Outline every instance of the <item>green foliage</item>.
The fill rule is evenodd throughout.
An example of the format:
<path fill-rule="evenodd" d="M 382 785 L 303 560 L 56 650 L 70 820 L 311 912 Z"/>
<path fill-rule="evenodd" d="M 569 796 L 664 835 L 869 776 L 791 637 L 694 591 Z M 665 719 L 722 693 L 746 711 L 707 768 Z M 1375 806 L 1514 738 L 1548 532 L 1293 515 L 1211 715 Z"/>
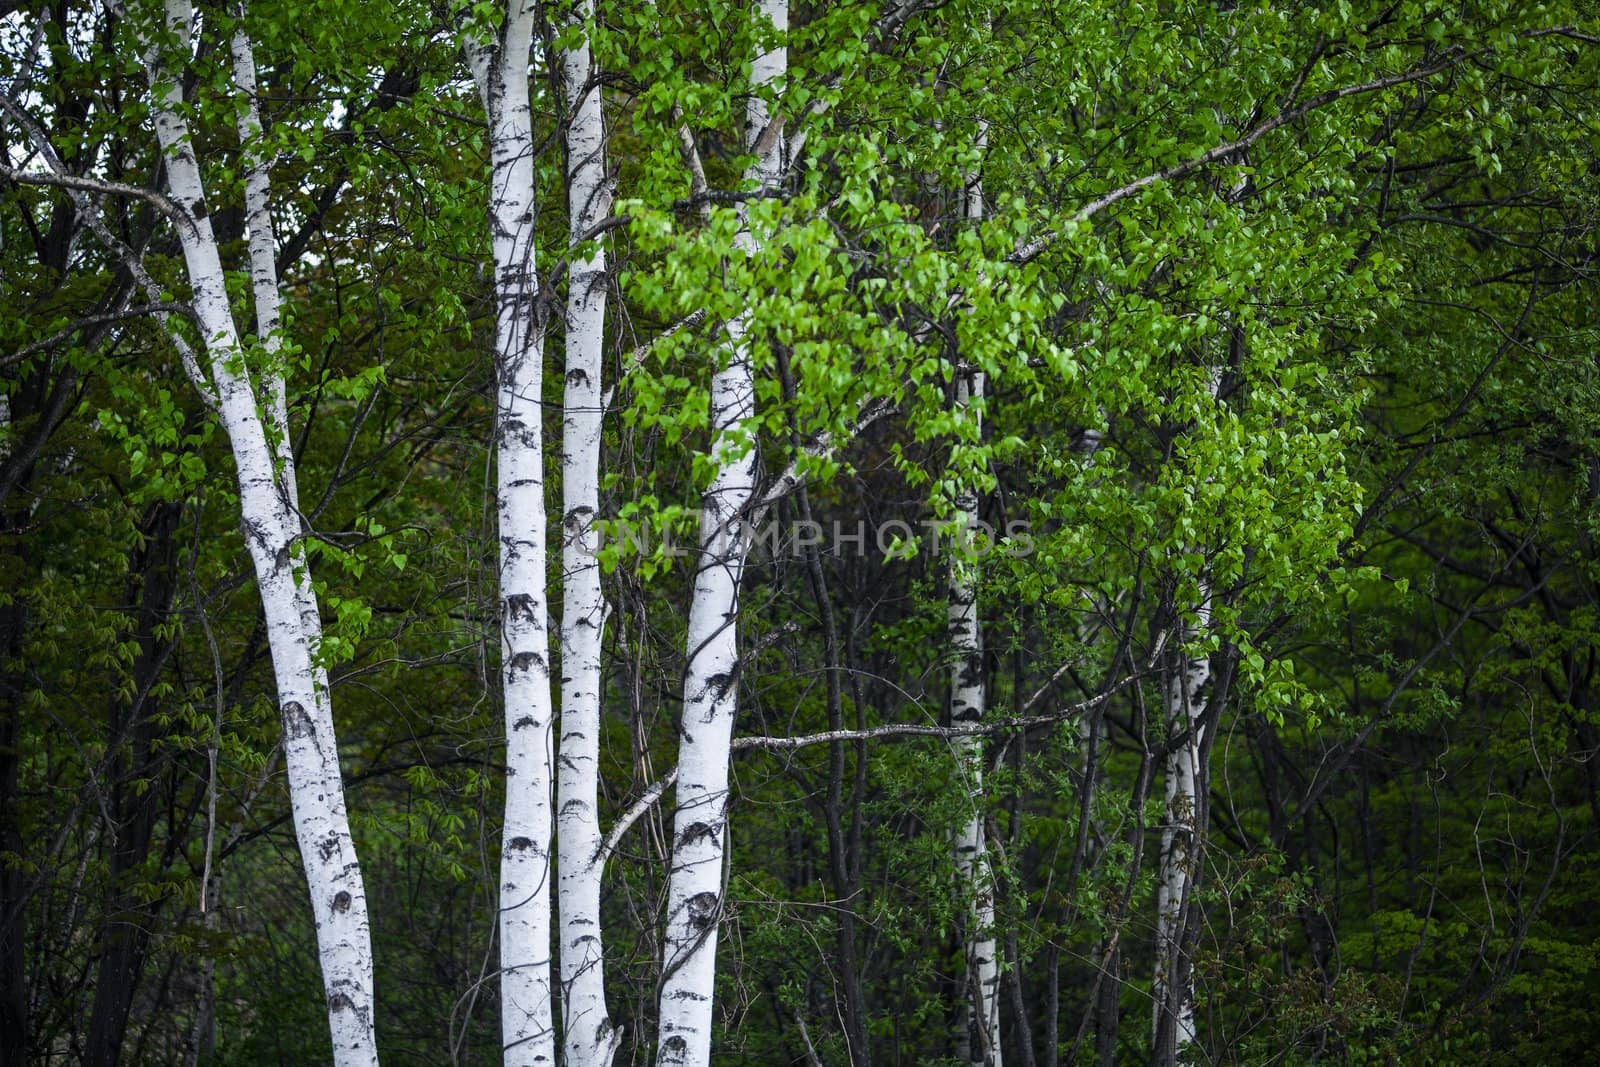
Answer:
<path fill-rule="evenodd" d="M 752 557 L 739 609 L 741 736 L 939 723 L 948 698 L 947 585 L 954 500 L 975 491 L 992 530 L 1023 521 L 1028 549 L 976 559 L 990 717 L 1062 714 L 988 739 L 982 811 L 992 827 L 998 933 L 1038 1049 L 1086 1060 L 1102 1034 L 1119 1062 L 1148 1060 L 1154 878 L 1163 823 L 1161 674 L 1174 654 L 1207 655 L 1232 684 L 1216 720 L 1194 954 L 1203 1062 L 1572 1062 L 1588 1054 L 1598 938 L 1594 915 L 1597 592 L 1596 55 L 1593 13 L 1574 5 L 1124 6 L 1078 0 L 926 5 L 889 31 L 878 2 L 795 6 L 786 78 L 760 91 L 784 118 L 791 155 L 779 195 L 753 197 L 742 147 L 751 55 L 779 41 L 746 3 L 604 3 L 595 33 L 618 204 L 602 235 L 613 263 L 602 523 L 608 604 L 602 774 L 606 825 L 676 760 L 685 619 L 699 496 L 714 470 L 706 386 L 739 321 L 756 379 L 756 413 L 733 444 L 806 485 L 772 504 L 772 522 L 867 523 L 866 545 L 801 553 L 790 533 Z M 243 16 L 261 67 L 262 140 L 241 147 L 226 44 L 239 14 L 205 7 L 180 70 L 238 320 L 251 322 L 241 211 L 245 150 L 270 157 L 286 306 L 276 354 L 247 327 L 242 366 L 286 376 L 308 556 L 375 929 L 380 1039 L 389 1062 L 497 1061 L 492 944 L 500 767 L 485 133 L 460 47 L 499 26 L 498 4 L 257 3 Z M 166 330 L 202 342 L 183 316 L 118 318 L 127 282 L 58 189 L 0 186 L 0 473 L 0 869 L 18 875 L 35 1048 L 77 1048 L 95 1006 L 107 940 L 126 928 L 143 938 L 124 1062 L 183 1060 L 213 964 L 219 1063 L 322 1062 L 327 1050 L 310 919 L 286 813 L 272 684 L 223 435 L 185 376 Z M 948 740 L 925 737 L 739 753 L 718 998 L 722 1063 L 800 1061 L 849 1062 L 852 982 L 876 1063 L 949 1063 L 960 1043 L 969 888 L 957 884 L 950 836 L 974 810 Z M 156 173 L 138 31 L 156 6 L 140 2 L 120 21 L 82 5 L 43 26 L 38 63 L 27 57 L 35 6 L 0 19 L 0 85 L 35 116 L 73 171 L 143 185 Z M 667 818 L 655 810 L 622 837 L 605 882 L 608 971 L 632 1062 L 650 1058 Z M 562 3 L 546 9 L 533 74 L 540 272 L 558 306 L 569 259 L 554 52 L 573 37 Z M 176 304 L 190 296 L 169 226 L 140 200 L 106 197 L 102 210 Z M 552 508 L 558 488 L 561 316 L 546 324 Z M 679 126 L 697 149 L 712 196 L 696 202 Z M 945 542 L 874 543 L 891 520 Z M 986 379 L 982 401 L 953 405 L 958 374 Z M 10 116 L 0 132 L 8 163 L 29 150 Z M 207 854 L 220 880 L 199 912 Z"/>

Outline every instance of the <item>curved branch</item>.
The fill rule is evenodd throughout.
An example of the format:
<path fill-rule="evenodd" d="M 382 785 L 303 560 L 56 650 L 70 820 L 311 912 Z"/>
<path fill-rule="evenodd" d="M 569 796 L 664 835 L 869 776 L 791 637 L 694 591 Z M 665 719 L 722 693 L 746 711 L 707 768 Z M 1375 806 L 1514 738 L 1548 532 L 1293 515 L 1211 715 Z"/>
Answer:
<path fill-rule="evenodd" d="M 1426 79 L 1457 66 L 1474 54 L 1459 48 L 1453 48 L 1444 53 L 1445 58 L 1427 66 L 1403 73 L 1326 91 L 1295 107 L 1289 108 L 1260 123 L 1240 138 L 1214 146 L 1199 155 L 1142 176 L 1102 195 L 1080 208 L 1070 216 L 1069 223 L 1074 225 L 1087 221 L 1106 209 L 1156 184 L 1177 179 L 1250 148 L 1268 134 L 1294 122 L 1314 111 L 1351 97 L 1373 93 Z M 1061 235 L 1061 230 L 1046 233 L 1018 249 L 1008 259 L 1013 264 L 1025 264 L 1048 249 Z"/>
<path fill-rule="evenodd" d="M 0 366 L 11 365 L 42 351 L 62 343 L 79 331 L 95 326 L 111 324 L 149 315 L 162 316 L 171 313 L 181 314 L 193 318 L 193 313 L 188 304 L 179 302 L 159 302 L 144 304 L 114 312 L 93 314 L 79 318 L 49 337 L 31 343 L 0 359 Z"/>
<path fill-rule="evenodd" d="M 97 194 L 119 196 L 142 200 L 151 205 L 176 224 L 185 227 L 193 224 L 181 207 L 155 190 L 113 181 L 79 176 L 68 173 L 51 171 L 25 171 L 0 161 L 0 176 L 16 184 L 59 188 Z"/>
<path fill-rule="evenodd" d="M 1132 675 L 1117 682 L 1095 697 L 1050 713 L 1034 715 L 1022 715 L 985 722 L 958 723 L 947 726 L 906 723 L 897 723 L 857 730 L 833 730 L 790 737 L 751 736 L 734 738 L 731 743 L 732 750 L 792 751 L 820 745 L 853 741 L 892 740 L 915 737 L 953 738 L 989 735 L 1053 724 L 1078 716 L 1102 703 L 1137 680 L 1139 675 Z M 646 788 L 630 807 L 617 818 L 602 842 L 595 861 L 602 864 L 610 859 L 627 830 L 650 810 L 676 781 L 679 770 L 674 767 Z M 1024 707 L 1032 706 L 1044 693 L 1042 689 Z"/>

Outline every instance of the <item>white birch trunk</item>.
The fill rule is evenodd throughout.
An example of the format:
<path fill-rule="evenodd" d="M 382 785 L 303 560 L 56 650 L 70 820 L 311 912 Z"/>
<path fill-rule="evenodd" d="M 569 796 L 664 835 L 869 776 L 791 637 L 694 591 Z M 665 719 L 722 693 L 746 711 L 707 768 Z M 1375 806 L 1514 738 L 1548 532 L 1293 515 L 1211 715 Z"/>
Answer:
<path fill-rule="evenodd" d="M 603 411 L 602 378 L 607 290 L 605 253 L 600 244 L 571 262 L 566 310 L 565 389 L 563 401 L 563 611 L 561 627 L 561 713 L 557 777 L 558 901 L 563 1047 L 566 1067 L 608 1067 L 622 1038 L 609 1016 L 606 1004 L 601 916 L 602 837 L 597 813 L 602 691 L 601 651 L 607 609 L 602 592 L 595 520 L 598 514 Z M 572 17 L 584 33 L 581 42 L 563 55 L 563 84 L 568 117 L 566 138 L 569 238 L 574 247 L 609 213 L 611 196 L 605 173 L 602 99 L 589 39 L 594 26 L 594 0 L 580 0 Z"/>
<path fill-rule="evenodd" d="M 236 121 L 245 167 L 245 197 L 248 250 L 258 341 L 267 359 L 261 374 L 262 405 L 268 418 L 269 437 L 289 499 L 298 500 L 297 483 L 287 411 L 286 384 L 279 358 L 281 342 L 281 297 L 276 265 L 276 237 L 270 207 L 270 162 L 261 143 L 263 133 L 257 90 L 257 78 L 252 43 L 242 23 L 232 38 L 232 55 L 235 86 L 243 101 Z"/>
<path fill-rule="evenodd" d="M 1001 1067 L 1000 1018 L 1000 980 L 995 936 L 994 882 L 986 844 L 983 805 L 983 738 L 969 735 L 954 742 L 971 805 L 969 817 L 955 839 L 955 861 L 962 891 L 972 897 L 964 939 L 968 992 L 964 1008 L 966 1059 L 977 1067 Z M 956 502 L 960 543 L 952 547 L 947 608 L 947 631 L 954 659 L 950 687 L 952 723 L 978 723 L 986 712 L 986 695 L 982 664 L 981 626 L 977 600 L 977 556 L 964 554 L 961 545 L 972 546 L 980 504 L 976 492 L 964 490 Z M 985 380 L 981 371 L 957 376 L 955 401 L 958 408 L 969 408 L 983 397 Z M 986 211 L 982 180 L 976 172 L 966 176 L 964 217 L 971 222 L 981 221 Z M 976 145 L 980 154 L 987 148 L 988 124 L 981 120 Z"/>
<path fill-rule="evenodd" d="M 740 586 L 748 543 L 744 514 L 753 497 L 757 456 L 745 425 L 756 415 L 752 357 L 746 339 L 748 319 L 741 315 L 728 324 L 727 365 L 716 367 L 711 384 L 710 411 L 715 474 L 702 499 L 700 544 L 686 639 L 687 655 L 671 864 L 659 1000 L 658 1065 L 705 1067 L 710 1063 L 717 935 L 723 908 L 723 870 L 726 857 L 729 766 L 740 666 L 736 632 Z M 745 178 L 763 190 L 776 190 L 783 168 L 782 120 L 756 92 L 747 101 L 745 144 L 756 157 Z M 751 79 L 756 90 L 779 81 L 787 71 L 787 50 L 783 44 L 754 58 Z M 758 0 L 758 14 L 784 35 L 788 28 L 788 0 Z M 761 239 L 746 222 L 736 236 L 735 244 L 744 255 L 758 252 Z"/>
<path fill-rule="evenodd" d="M 552 707 L 549 656 L 542 408 L 543 335 L 535 261 L 535 154 L 529 86 L 529 64 L 535 4 L 512 0 L 493 43 L 467 46 L 488 116 L 491 169 L 489 216 L 495 270 L 497 405 L 496 442 L 503 688 L 507 768 L 499 892 L 502 1040 L 506 1065 L 555 1064 L 551 965 Z"/>
<path fill-rule="evenodd" d="M 970 814 L 955 839 L 955 862 L 962 891 L 972 897 L 965 932 L 967 999 L 964 1007 L 966 1059 L 976 1067 L 1000 1067 L 1002 1060 L 999 1036 L 1000 982 L 995 936 L 994 884 L 987 851 L 983 810 L 983 742 L 980 736 L 963 736 L 953 741 L 970 802 Z M 976 493 L 964 491 L 956 500 L 959 541 L 951 546 L 946 628 L 954 658 L 950 686 L 952 723 L 971 724 L 982 721 L 986 706 L 981 630 L 978 608 L 976 555 L 971 552 L 979 503 Z M 956 404 L 962 408 L 983 397 L 984 377 L 981 371 L 956 379 Z"/>
<path fill-rule="evenodd" d="M 1198 791 L 1206 781 L 1202 759 L 1203 728 L 1200 720 L 1205 708 L 1211 671 L 1208 655 L 1187 656 L 1180 651 L 1163 684 L 1163 705 L 1169 737 L 1188 731 L 1187 740 L 1169 753 L 1165 761 L 1165 803 L 1157 893 L 1158 918 L 1154 988 L 1156 1053 L 1159 1062 L 1174 1062 L 1195 1039 L 1194 990 L 1191 965 L 1182 958 L 1185 922 L 1196 869 Z M 1175 638 L 1186 644 L 1202 636 L 1209 622 L 1209 605 L 1199 607 L 1194 622 L 1184 622 Z M 1201 597 L 1209 597 L 1209 590 L 1202 584 Z"/>
<path fill-rule="evenodd" d="M 153 94 L 153 121 L 164 156 L 171 196 L 187 217 L 179 232 L 191 287 L 192 305 L 202 331 L 222 421 L 236 464 L 243 526 L 260 588 L 283 723 L 283 745 L 295 830 L 310 889 L 333 1045 L 333 1061 L 340 1065 L 376 1064 L 371 945 L 364 887 L 348 823 L 326 675 L 315 656 L 321 639 L 320 618 L 300 547 L 297 503 L 292 494 L 292 458 L 286 455 L 288 472 L 281 475 L 243 356 L 238 333 L 227 298 L 219 252 L 210 221 L 201 174 L 183 112 L 180 83 L 166 69 L 156 48 L 146 57 Z M 187 53 L 192 15 L 188 0 L 166 0 L 166 27 Z"/>
<path fill-rule="evenodd" d="M 1198 870 L 1201 802 L 1209 784 L 1203 716 L 1208 702 L 1212 670 L 1208 654 L 1188 654 L 1187 649 L 1210 632 L 1211 588 L 1203 576 L 1198 583 L 1199 602 L 1188 615 L 1181 610 L 1170 640 L 1175 642 L 1161 690 L 1167 737 L 1185 736 L 1184 742 L 1173 749 L 1164 760 L 1165 800 L 1157 890 L 1157 928 L 1153 1002 L 1153 1037 L 1155 1062 L 1175 1064 L 1196 1036 L 1192 962 L 1184 958 L 1186 921 Z M 1217 397 L 1221 380 L 1220 371 L 1213 371 L 1209 387 L 1213 400 Z"/>

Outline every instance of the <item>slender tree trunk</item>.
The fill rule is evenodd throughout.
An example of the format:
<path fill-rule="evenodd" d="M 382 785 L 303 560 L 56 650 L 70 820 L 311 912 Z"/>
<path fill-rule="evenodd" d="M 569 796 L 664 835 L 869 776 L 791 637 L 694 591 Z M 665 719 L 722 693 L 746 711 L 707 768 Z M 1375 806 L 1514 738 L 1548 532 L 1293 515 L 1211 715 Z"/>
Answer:
<path fill-rule="evenodd" d="M 859 923 L 855 905 L 860 884 L 859 866 L 861 791 L 858 781 L 850 796 L 851 818 L 847 829 L 845 822 L 846 743 L 840 740 L 829 744 L 829 772 L 821 810 L 827 831 L 829 872 L 837 913 L 837 969 L 840 991 L 838 1008 L 841 1014 L 848 1062 L 854 1067 L 870 1067 L 871 1051 L 867 1030 L 867 1009 L 859 962 Z M 842 677 L 845 673 L 836 619 L 818 545 L 809 545 L 805 556 L 808 575 L 823 629 L 829 731 L 845 731 Z M 802 522 L 809 524 L 815 522 L 808 491 L 802 484 L 797 494 Z M 792 380 L 785 365 L 785 394 L 793 395 Z M 858 748 L 857 760 L 865 758 Z"/>
<path fill-rule="evenodd" d="M 1103 772 L 1102 747 L 1106 739 L 1105 708 L 1102 704 L 1083 717 L 1080 724 L 1083 759 L 1080 788 L 1078 841 L 1074 863 L 1089 872 L 1099 867 L 1103 853 L 1102 829 L 1096 824 L 1095 811 Z M 1096 944 L 1093 960 L 1102 961 L 1107 973 L 1098 976 L 1092 1006 L 1095 1021 L 1096 1061 L 1106 1067 L 1114 1067 L 1120 1020 L 1121 980 L 1121 961 L 1117 932 L 1107 932 Z M 1088 441 L 1090 463 L 1099 443 L 1099 435 L 1095 433 Z M 1070 884 L 1074 891 L 1078 883 L 1075 877 Z"/>
<path fill-rule="evenodd" d="M 983 740 L 978 735 L 959 738 L 954 745 L 971 801 L 970 815 L 956 838 L 955 859 L 962 890 L 972 897 L 964 939 L 968 992 L 965 1002 L 968 1059 L 977 1067 L 1001 1067 L 999 960 L 994 932 L 995 912 L 994 882 L 986 843 L 983 807 Z M 956 501 L 960 540 L 952 546 L 947 607 L 947 631 L 954 659 L 951 682 L 951 720 L 956 723 L 976 723 L 983 718 L 986 706 L 981 629 L 977 600 L 977 556 L 963 556 L 963 546 L 970 548 L 980 505 L 975 491 L 963 491 Z M 981 371 L 957 377 L 955 403 L 961 409 L 982 401 L 985 383 Z M 970 221 L 980 221 L 986 213 L 981 179 L 974 173 L 967 178 L 963 215 Z M 981 153 L 987 142 L 987 124 L 981 125 L 977 145 Z"/>
<path fill-rule="evenodd" d="M 151 784 L 162 760 L 156 748 L 155 712 L 150 695 L 166 659 L 165 643 L 155 635 L 170 613 L 176 590 L 176 529 L 182 508 L 168 502 L 151 508 L 129 566 L 128 594 L 139 652 L 133 665 L 134 690 L 131 701 L 118 697 L 112 703 L 109 734 L 112 745 L 119 749 L 118 770 L 108 803 L 115 822 L 109 870 L 111 889 L 100 947 L 84 1063 L 109 1066 L 121 1062 L 130 1009 L 147 961 L 150 936 L 161 903 L 139 898 L 134 885 L 148 858 L 157 821 L 163 807 L 163 793 Z"/>
<path fill-rule="evenodd" d="M 9 665 L 21 664 L 27 617 L 26 600 L 14 594 L 0 605 L 0 852 L 19 861 L 27 855 L 21 806 L 22 723 L 25 675 Z M 22 863 L 0 860 L 0 1063 L 26 1063 L 29 1049 L 28 979 L 26 964 L 28 883 Z M 26 563 L 27 557 L 12 547 L 21 543 L 16 533 L 27 517 L 15 515 L 0 495 L 0 554 L 17 557 L 16 564 Z M 9 392 L 0 396 L 0 431 L 9 431 L 15 412 Z M 0 465 L 12 458 L 4 445 L 9 434 L 0 434 Z M 27 574 L 25 568 L 2 559 L 9 574 Z M 25 482 L 27 472 L 20 472 L 16 481 Z"/>
<path fill-rule="evenodd" d="M 686 675 L 660 999 L 659 1063 L 700 1067 L 709 1064 L 717 930 L 722 911 L 723 868 L 726 850 L 729 762 L 740 666 L 736 635 L 740 584 L 747 546 L 743 513 L 752 496 L 756 457 L 741 439 L 740 425 L 755 414 L 750 358 L 743 348 L 743 323 L 728 324 L 733 349 L 728 366 L 715 372 L 710 405 L 716 454 L 725 456 L 702 500 L 699 565 L 694 580 L 687 636 L 689 663 Z"/>
<path fill-rule="evenodd" d="M 558 907 L 564 1053 L 567 1067 L 606 1067 L 613 1059 L 622 1037 L 607 1010 L 600 903 L 603 868 L 598 800 L 602 689 L 601 651 L 607 608 L 602 592 L 595 520 L 598 514 L 603 410 L 602 378 L 608 281 L 604 249 L 598 243 L 571 264 L 566 312 L 566 367 L 563 406 L 563 613 L 561 627 L 561 716 L 558 773 Z M 575 247 L 609 213 L 611 194 L 605 173 L 602 97 L 589 39 L 595 25 L 593 0 L 580 0 L 573 17 L 584 37 L 563 55 L 563 80 L 568 119 L 566 142 L 570 242 Z"/>
<path fill-rule="evenodd" d="M 980 736 L 964 736 L 953 742 L 971 805 L 970 816 L 958 832 L 955 843 L 955 860 L 961 889 L 972 897 L 964 936 L 966 965 L 968 1058 L 976 1067 L 999 1067 L 1001 1060 L 999 1021 L 1000 981 L 995 936 L 994 886 L 986 842 L 983 809 L 983 742 Z M 977 602 L 977 569 L 975 557 L 964 557 L 963 547 L 972 548 L 971 534 L 977 520 L 977 493 L 963 493 L 956 501 L 960 540 L 952 546 L 947 607 L 947 630 L 954 659 L 951 681 L 951 720 L 956 724 L 981 722 L 986 705 L 981 632 Z M 981 371 L 957 378 L 956 404 L 964 407 L 983 397 L 984 381 Z"/>
<path fill-rule="evenodd" d="M 729 762 L 740 665 L 736 637 L 739 588 L 747 545 L 742 514 L 751 497 L 755 472 L 754 453 L 739 440 L 738 425 L 754 415 L 754 390 L 748 354 L 742 351 L 742 324 L 729 323 L 735 349 L 727 369 L 717 371 L 712 384 L 711 417 L 716 428 L 715 447 L 719 455 L 736 455 L 720 464 L 702 501 L 699 563 L 694 582 L 687 637 L 690 658 L 686 676 L 660 998 L 659 1063 L 701 1067 L 709 1063 L 717 931 L 722 911 L 723 868 L 726 850 Z"/>
<path fill-rule="evenodd" d="M 1211 631 L 1211 585 L 1203 575 L 1197 582 L 1198 601 L 1193 606 L 1175 603 L 1161 696 L 1169 750 L 1164 760 L 1165 798 L 1157 888 L 1157 927 L 1153 1001 L 1153 1063 L 1175 1065 L 1196 1036 L 1190 921 L 1195 905 L 1193 894 L 1198 880 L 1205 802 L 1209 788 L 1208 748 L 1204 716 L 1213 685 L 1210 654 L 1191 652 L 1194 644 Z M 1221 386 L 1221 369 L 1212 369 L 1209 389 L 1214 402 Z"/>
<path fill-rule="evenodd" d="M 1157 891 L 1157 929 L 1155 982 L 1153 986 L 1155 1063 L 1175 1063 L 1195 1037 L 1194 996 L 1191 961 L 1184 957 L 1185 932 L 1198 863 L 1198 792 L 1209 779 L 1202 765 L 1204 727 L 1201 718 L 1206 706 L 1211 674 L 1209 655 L 1188 655 L 1180 648 L 1175 652 L 1163 683 L 1163 705 L 1169 738 L 1187 735 L 1165 758 L 1165 801 Z M 1197 607 L 1194 619 L 1182 621 L 1172 639 L 1185 646 L 1200 637 L 1209 622 L 1209 590 L 1202 586 L 1203 603 Z"/>
<path fill-rule="evenodd" d="M 1078 723 L 1081 759 L 1076 775 L 1078 824 L 1064 896 L 1069 903 L 1063 928 L 1070 930 L 1080 911 L 1075 904 L 1083 875 L 1098 868 L 1102 850 L 1101 829 L 1094 818 L 1101 781 L 1101 745 L 1104 735 L 1104 703 L 1083 714 Z M 1109 1031 L 1114 1046 L 1117 1004 L 1121 983 L 1107 973 L 1097 974 L 1089 992 L 1089 1003 L 1083 1018 L 1085 1026 L 1092 1017 L 1096 1025 L 1097 1041 Z M 1057 1026 L 1059 1018 L 1059 944 L 1051 942 L 1048 967 L 1049 983 L 1044 1067 L 1054 1067 L 1060 1060 Z M 1090 961 L 1107 961 L 1106 971 L 1114 973 L 1116 965 L 1116 933 L 1107 933 L 1098 941 Z M 1078 644 L 1088 646 L 1094 641 L 1099 619 L 1106 611 L 1089 614 L 1078 627 Z M 1087 454 L 1086 464 L 1091 464 L 1100 439 L 1095 431 L 1086 431 L 1078 450 Z"/>
<path fill-rule="evenodd" d="M 679 766 L 659 998 L 658 1064 L 698 1067 L 709 1065 L 718 924 L 723 911 L 723 869 L 726 856 L 729 765 L 740 669 L 737 630 L 740 584 L 748 545 L 744 514 L 753 497 L 756 460 L 749 422 L 756 414 L 752 357 L 746 340 L 747 318 L 741 315 L 728 324 L 727 362 L 713 371 L 710 412 L 715 473 L 702 498 L 699 553 L 686 639 L 688 660 L 685 676 Z M 747 102 L 745 144 L 757 156 L 745 178 L 767 192 L 778 188 L 784 158 L 781 116 L 774 115 L 759 91 L 785 76 L 788 50 L 781 44 L 753 59 L 751 80 L 754 91 Z M 786 36 L 788 26 L 788 0 L 759 0 L 758 14 Z M 755 254 L 761 243 L 747 219 L 734 240 L 741 254 Z"/>
<path fill-rule="evenodd" d="M 232 37 L 232 62 L 235 86 L 241 98 L 236 125 L 245 164 L 245 196 L 248 253 L 257 338 L 267 359 L 260 385 L 261 405 L 267 417 L 268 435 L 288 499 L 298 500 L 296 471 L 289 429 L 285 375 L 278 361 L 281 344 L 281 298 L 276 262 L 276 234 L 271 212 L 269 160 L 260 142 L 263 134 L 257 90 L 256 66 L 251 39 L 242 21 Z M 239 6 L 241 21 L 246 11 L 242 0 Z"/>
<path fill-rule="evenodd" d="M 528 70 L 536 5 L 512 0 L 494 41 L 467 47 L 489 119 L 491 166 L 489 217 L 495 269 L 497 406 L 496 440 L 503 686 L 507 773 L 499 895 L 502 1035 L 506 1065 L 555 1063 L 551 967 L 552 709 L 547 595 L 542 403 L 544 333 L 535 260 L 535 156 Z"/>
<path fill-rule="evenodd" d="M 242 521 L 262 600 L 283 722 L 284 750 L 295 830 L 310 889 L 336 1065 L 376 1064 L 370 934 L 363 882 L 348 822 L 326 675 L 315 656 L 321 637 L 320 618 L 301 546 L 297 503 L 292 494 L 292 456 L 283 476 L 258 405 L 226 293 L 224 275 L 183 105 L 180 79 L 169 71 L 158 47 L 146 57 L 154 98 L 153 117 L 171 192 L 185 219 L 178 227 L 191 288 L 191 301 L 209 356 L 210 377 L 236 465 Z M 187 0 L 166 0 L 166 28 L 187 56 L 192 12 Z"/>
<path fill-rule="evenodd" d="M 1102 1067 L 1115 1067 L 1121 1020 L 1120 1005 L 1123 982 L 1120 945 L 1109 945 L 1103 942 L 1095 959 L 1102 960 L 1105 972 L 1097 986 L 1095 1012 L 1095 1062 Z"/>

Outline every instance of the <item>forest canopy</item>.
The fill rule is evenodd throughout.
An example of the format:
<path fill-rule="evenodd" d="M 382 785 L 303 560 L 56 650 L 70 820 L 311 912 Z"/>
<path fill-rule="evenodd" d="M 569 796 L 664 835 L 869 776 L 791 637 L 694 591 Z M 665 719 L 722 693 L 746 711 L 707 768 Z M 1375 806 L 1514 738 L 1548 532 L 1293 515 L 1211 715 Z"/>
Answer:
<path fill-rule="evenodd" d="M 1103 0 L 0 0 L 0 1064 L 1010 1065 L 1575 1063 L 1594 1054 L 1600 981 L 1600 73 L 1600 15 L 1589 2 L 1108 3 Z"/>

